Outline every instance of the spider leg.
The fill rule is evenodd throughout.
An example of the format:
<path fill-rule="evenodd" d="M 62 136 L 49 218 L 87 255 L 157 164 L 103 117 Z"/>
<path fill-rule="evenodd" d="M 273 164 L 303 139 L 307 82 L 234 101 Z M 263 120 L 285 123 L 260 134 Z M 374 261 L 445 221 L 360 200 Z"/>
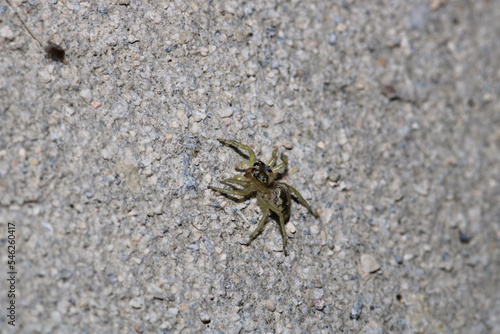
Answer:
<path fill-rule="evenodd" d="M 282 163 L 272 168 L 272 172 L 274 173 L 278 173 L 281 169 L 286 170 L 288 166 L 288 157 L 284 154 L 282 153 L 281 155 Z"/>
<path fill-rule="evenodd" d="M 260 221 L 257 227 L 254 231 L 249 238 L 249 240 L 246 245 L 249 245 L 254 238 L 261 232 L 269 215 L 269 208 L 265 201 L 262 198 L 258 197 L 257 199 L 259 207 L 261 208 L 262 212 L 262 216 Z"/>
<path fill-rule="evenodd" d="M 231 145 L 235 146 L 244 150 L 248 152 L 249 154 L 249 159 L 251 166 L 253 166 L 257 160 L 254 151 L 249 147 L 238 142 L 233 140 L 223 139 L 218 139 L 218 141 L 224 144 Z"/>
<path fill-rule="evenodd" d="M 246 188 L 249 184 L 250 183 L 248 180 L 242 179 L 238 179 L 235 177 L 233 178 L 231 178 L 221 181 L 221 183 L 226 185 L 233 186 L 233 184 L 232 183 L 240 185 L 245 187 Z"/>
<path fill-rule="evenodd" d="M 287 186 L 291 192 L 295 195 L 301 204 L 308 209 L 308 210 L 314 217 L 318 218 L 319 216 L 317 213 L 313 212 L 313 211 L 307 202 L 296 189 L 289 185 L 287 185 Z"/>
<path fill-rule="evenodd" d="M 243 171 L 249 168 L 253 167 L 253 163 L 252 165 L 249 161 L 244 161 L 242 162 L 237 164 L 235 168 L 238 171 Z"/>
<path fill-rule="evenodd" d="M 285 220 L 283 215 L 281 211 L 272 203 L 268 201 L 265 201 L 266 205 L 268 205 L 270 210 L 277 214 L 279 218 L 280 228 L 282 236 L 283 244 L 283 251 L 285 255 L 286 257 L 287 255 L 286 247 L 287 241 L 287 236 L 285 226 Z"/>
<path fill-rule="evenodd" d="M 268 162 L 267 166 L 272 168 L 273 167 L 276 165 L 277 157 L 277 150 L 275 150 L 277 149 L 273 150 L 272 157 L 270 161 Z"/>
<path fill-rule="evenodd" d="M 287 236 L 285 226 L 284 218 L 282 214 L 279 214 L 279 218 L 280 222 L 281 231 L 283 243 L 283 251 L 285 255 L 286 257 L 287 255 L 286 247 L 287 241 Z"/>
<path fill-rule="evenodd" d="M 210 186 L 208 188 L 221 193 L 221 194 L 232 195 L 247 196 L 254 192 L 256 190 L 255 189 L 250 187 L 245 189 L 226 189 Z"/>

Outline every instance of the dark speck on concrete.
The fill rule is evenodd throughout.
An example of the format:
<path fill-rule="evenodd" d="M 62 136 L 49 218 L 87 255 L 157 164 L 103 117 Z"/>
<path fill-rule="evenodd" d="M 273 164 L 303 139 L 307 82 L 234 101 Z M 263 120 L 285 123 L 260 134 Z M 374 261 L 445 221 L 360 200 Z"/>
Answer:
<path fill-rule="evenodd" d="M 336 45 L 337 39 L 337 34 L 335 32 L 331 32 L 333 33 L 330 33 L 329 38 L 329 44 L 332 46 Z"/>
<path fill-rule="evenodd" d="M 472 237 L 467 233 L 460 231 L 459 232 L 459 238 L 461 242 L 465 244 L 470 242 L 470 241 Z"/>

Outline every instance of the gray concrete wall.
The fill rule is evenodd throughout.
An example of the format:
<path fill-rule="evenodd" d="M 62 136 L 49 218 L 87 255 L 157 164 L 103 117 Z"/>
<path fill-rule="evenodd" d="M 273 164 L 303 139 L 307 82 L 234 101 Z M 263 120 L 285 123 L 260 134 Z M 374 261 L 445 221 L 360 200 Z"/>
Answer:
<path fill-rule="evenodd" d="M 1 269 L 1 333 L 333 333 L 438 332 L 475 333 L 500 332 L 500 184 L 500 38 L 500 3 L 496 1 L 252 1 L 149 2 L 145 1 L 11 1 L 20 15 L 43 43 L 49 40 L 67 49 L 64 63 L 48 59 L 5 2 L 0 3 L 0 211 Z M 261 215 L 255 199 L 235 201 L 206 188 L 235 174 L 234 166 L 245 159 L 234 150 L 220 145 L 216 138 L 236 139 L 251 146 L 266 162 L 275 147 L 289 156 L 289 168 L 282 180 L 298 189 L 321 217 L 316 219 L 294 201 L 288 226 L 288 257 L 283 254 L 281 235 L 276 220 L 270 219 L 264 230 L 249 246 L 244 246 Z M 15 224 L 16 327 L 8 325 L 7 271 L 8 223 Z"/>

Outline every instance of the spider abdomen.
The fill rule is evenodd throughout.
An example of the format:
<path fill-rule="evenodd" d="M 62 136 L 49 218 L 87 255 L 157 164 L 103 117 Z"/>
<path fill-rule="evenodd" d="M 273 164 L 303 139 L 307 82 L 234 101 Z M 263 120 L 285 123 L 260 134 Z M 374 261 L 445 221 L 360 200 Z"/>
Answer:
<path fill-rule="evenodd" d="M 287 222 L 290 216 L 291 200 L 291 195 L 287 185 L 280 182 L 276 182 L 274 189 L 267 194 L 267 199 L 271 201 L 278 209 L 283 215 L 284 221 Z"/>

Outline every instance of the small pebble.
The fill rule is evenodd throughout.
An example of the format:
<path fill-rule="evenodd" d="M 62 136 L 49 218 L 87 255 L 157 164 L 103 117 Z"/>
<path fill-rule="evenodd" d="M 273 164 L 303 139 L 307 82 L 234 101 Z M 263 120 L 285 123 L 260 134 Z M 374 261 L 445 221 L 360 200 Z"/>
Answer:
<path fill-rule="evenodd" d="M 317 235 L 319 232 L 320 231 L 318 226 L 316 225 L 312 225 L 310 229 L 310 233 L 313 235 Z"/>
<path fill-rule="evenodd" d="M 286 141 L 282 143 L 282 146 L 287 149 L 291 150 L 293 147 L 293 143 L 289 141 Z"/>
<path fill-rule="evenodd" d="M 344 129 L 340 129 L 338 132 L 338 142 L 340 145 L 344 145 L 348 143 L 348 141 L 346 133 Z"/>
<path fill-rule="evenodd" d="M 141 324 L 136 323 L 135 325 L 134 323 L 134 330 L 138 333 L 143 333 L 144 328 L 143 327 Z"/>
<path fill-rule="evenodd" d="M 426 196 L 428 195 L 429 187 L 428 183 L 426 180 L 420 184 L 418 184 L 414 185 L 414 188 L 417 193 L 422 196 Z"/>
<path fill-rule="evenodd" d="M 129 35 L 128 38 L 128 43 L 132 44 L 138 42 L 140 39 L 137 37 L 133 35 Z"/>
<path fill-rule="evenodd" d="M 365 254 L 361 255 L 361 269 L 363 273 L 372 273 L 378 271 L 380 268 L 380 266 L 373 255 L 369 254 Z"/>
<path fill-rule="evenodd" d="M 403 257 L 404 261 L 411 261 L 414 257 L 414 255 L 409 253 L 405 253 Z"/>
<path fill-rule="evenodd" d="M 332 46 L 336 45 L 337 38 L 337 34 L 335 32 L 331 32 L 333 33 L 330 33 L 329 38 L 329 44 Z"/>
<path fill-rule="evenodd" d="M 363 306 L 363 304 L 361 300 L 357 300 L 353 306 L 350 313 L 350 317 L 355 320 L 358 320 L 361 314 Z"/>
<path fill-rule="evenodd" d="M 287 232 L 293 234 L 297 233 L 296 232 L 296 228 L 294 224 L 290 222 L 288 222 L 285 227 Z"/>
<path fill-rule="evenodd" d="M 189 120 L 187 115 L 185 111 L 183 110 L 179 110 L 178 114 L 179 120 L 183 127 L 186 128 L 187 128 L 189 124 Z"/>
<path fill-rule="evenodd" d="M 425 252 L 429 252 L 433 249 L 432 248 L 429 244 L 424 244 L 422 247 L 423 251 Z"/>
<path fill-rule="evenodd" d="M 139 297 L 140 298 L 134 298 L 130 300 L 129 304 L 132 308 L 139 309 L 143 307 L 144 303 L 144 299 Z"/>
<path fill-rule="evenodd" d="M 0 27 L 0 37 L 6 40 L 13 40 L 15 36 L 14 32 L 12 30 L 8 25 L 4 25 L 1 29 Z"/>
<path fill-rule="evenodd" d="M 432 0 L 429 6 L 430 10 L 433 11 L 434 11 L 440 8 L 445 2 L 445 0 Z"/>
<path fill-rule="evenodd" d="M 275 103 L 273 99 L 269 97 L 265 97 L 264 100 L 264 101 L 268 106 L 272 107 Z"/>
<path fill-rule="evenodd" d="M 113 156 L 113 151 L 108 148 L 104 148 L 101 153 L 102 157 L 106 160 L 110 160 Z"/>
<path fill-rule="evenodd" d="M 324 294 L 324 290 L 320 288 L 315 288 L 313 291 L 313 298 L 316 299 L 320 299 L 322 298 Z"/>
<path fill-rule="evenodd" d="M 68 117 L 70 117 L 74 115 L 75 113 L 75 109 L 74 109 L 70 107 L 65 107 L 64 110 L 64 115 Z"/>
<path fill-rule="evenodd" d="M 234 109 L 230 107 L 226 108 L 224 108 L 217 111 L 218 115 L 222 118 L 227 118 L 233 115 Z"/>
<path fill-rule="evenodd" d="M 159 13 L 150 11 L 146 13 L 146 17 L 154 23 L 156 24 L 160 24 L 162 20 L 161 15 Z"/>
<path fill-rule="evenodd" d="M 102 104 L 100 103 L 102 102 L 96 101 L 92 101 L 91 106 L 95 109 L 99 108 Z"/>
<path fill-rule="evenodd" d="M 200 47 L 199 50 L 200 54 L 205 57 L 206 56 L 208 55 L 209 51 L 210 50 L 206 47 Z"/>
<path fill-rule="evenodd" d="M 266 307 L 270 312 L 274 312 L 276 308 L 276 307 L 273 301 L 269 300 L 267 301 L 266 302 Z"/>
<path fill-rule="evenodd" d="M 252 15 L 253 11 L 253 8 L 249 6 L 248 6 L 244 8 L 245 15 L 249 16 Z"/>
<path fill-rule="evenodd" d="M 207 116 L 206 114 L 198 111 L 194 111 L 192 114 L 193 119 L 195 122 L 199 122 L 205 119 Z"/>
<path fill-rule="evenodd" d="M 313 302 L 314 308 L 318 310 L 323 310 L 325 306 L 325 304 L 324 300 L 320 298 L 321 299 L 314 299 Z"/>
<path fill-rule="evenodd" d="M 50 74 L 47 70 L 48 69 L 43 69 L 37 73 L 41 81 L 45 83 L 48 83 L 52 81 L 52 76 Z"/>
<path fill-rule="evenodd" d="M 61 279 L 67 281 L 65 280 L 69 280 L 73 275 L 71 271 L 67 269 L 63 269 L 60 274 Z"/>
<path fill-rule="evenodd" d="M 339 23 L 336 28 L 337 32 L 342 33 L 346 30 L 347 26 L 345 24 L 341 23 Z"/>
<path fill-rule="evenodd" d="M 313 284 L 315 288 L 319 289 L 322 288 L 323 284 L 322 283 L 319 279 L 316 279 L 312 281 Z M 320 298 L 319 296 L 318 298 Z"/>
<path fill-rule="evenodd" d="M 386 85 L 381 88 L 381 93 L 390 100 L 393 100 L 397 98 L 398 97 L 397 94 L 396 89 L 391 85 Z"/>
<path fill-rule="evenodd" d="M 82 89 L 79 94 L 80 97 L 84 99 L 87 103 L 91 103 L 92 101 L 92 93 L 90 89 Z"/>
<path fill-rule="evenodd" d="M 202 311 L 199 315 L 201 321 L 206 324 L 207 322 L 208 324 L 211 320 L 210 317 L 206 312 Z"/>
<path fill-rule="evenodd" d="M 278 124 L 283 122 L 285 120 L 286 112 L 284 109 L 280 109 L 275 113 L 274 124 Z"/>
<path fill-rule="evenodd" d="M 115 273 L 111 273 L 107 275 L 108 279 L 110 283 L 114 283 L 117 282 L 117 277 Z"/>

